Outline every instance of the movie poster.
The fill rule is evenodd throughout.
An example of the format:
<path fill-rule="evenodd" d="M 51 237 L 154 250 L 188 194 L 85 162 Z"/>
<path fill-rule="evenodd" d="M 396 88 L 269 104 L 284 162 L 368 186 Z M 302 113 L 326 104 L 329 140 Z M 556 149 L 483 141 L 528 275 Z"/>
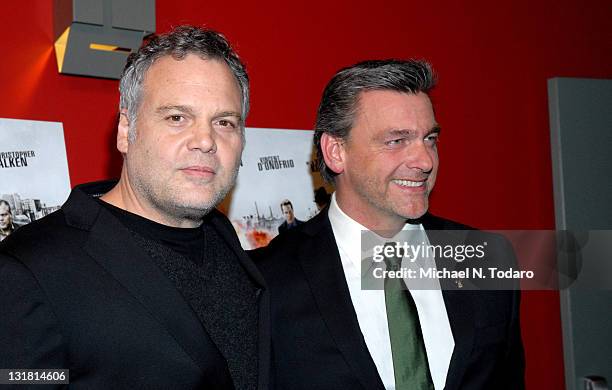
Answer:
<path fill-rule="evenodd" d="M 22 226 L 47 215 L 58 209 L 66 200 L 70 192 L 70 184 L 62 123 L 0 118 L 0 186 L 0 241 Z"/>
<path fill-rule="evenodd" d="M 264 246 L 281 231 L 286 231 L 316 215 L 319 210 L 315 201 L 315 190 L 318 189 L 320 199 L 322 192 L 329 197 L 330 188 L 319 189 L 324 185 L 317 170 L 314 149 L 312 143 L 313 131 L 276 129 L 246 128 L 246 142 L 236 186 L 221 207 L 227 214 L 237 232 L 244 250 Z"/>

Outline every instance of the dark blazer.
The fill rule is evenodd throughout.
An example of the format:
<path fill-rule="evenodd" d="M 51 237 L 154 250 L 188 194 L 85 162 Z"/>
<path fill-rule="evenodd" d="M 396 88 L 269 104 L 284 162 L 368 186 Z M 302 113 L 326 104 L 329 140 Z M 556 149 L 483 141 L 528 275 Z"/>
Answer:
<path fill-rule="evenodd" d="M 326 209 L 304 225 L 274 239 L 268 247 L 250 253 L 264 275 L 271 295 L 272 341 L 272 381 L 277 389 L 330 389 L 384 389 L 383 385 L 363 338 L 344 275 L 339 254 Z M 447 377 L 445 389 L 523 389 L 524 360 L 519 325 L 519 293 L 512 291 L 485 291 L 443 290 L 443 296 L 455 342 L 455 346 Z M 467 227 L 426 214 L 422 222 L 426 229 L 466 229 Z M 490 247 L 504 246 L 499 237 L 488 237 Z M 465 232 L 458 231 L 454 239 L 465 240 Z"/>
<path fill-rule="evenodd" d="M 278 228 L 278 234 L 283 233 L 291 229 L 288 228 L 288 226 L 287 221 L 284 221 Z M 301 225 L 305 223 L 304 221 L 299 220 L 296 218 L 294 222 L 295 222 L 295 226 L 292 228 L 294 228 Z"/>
<path fill-rule="evenodd" d="M 97 183 L 75 188 L 61 210 L 20 229 L 0 244 L 0 368 L 70 368 L 70 387 L 88 389 L 198 389 L 231 388 L 232 383 L 227 383 L 228 367 L 219 356 L 221 348 L 213 342 L 206 328 L 172 282 L 134 241 L 133 236 L 110 212 L 87 193 L 105 193 L 113 183 Z M 240 324 L 218 323 L 237 337 L 256 337 L 258 346 L 258 375 L 253 387 L 268 389 L 270 349 L 269 318 L 269 296 L 260 273 L 243 251 L 229 221 L 219 211 L 213 211 L 207 218 L 235 254 L 242 268 L 253 284 L 253 309 L 259 325 L 258 329 L 241 329 Z M 234 310 L 228 304 L 226 310 Z"/>

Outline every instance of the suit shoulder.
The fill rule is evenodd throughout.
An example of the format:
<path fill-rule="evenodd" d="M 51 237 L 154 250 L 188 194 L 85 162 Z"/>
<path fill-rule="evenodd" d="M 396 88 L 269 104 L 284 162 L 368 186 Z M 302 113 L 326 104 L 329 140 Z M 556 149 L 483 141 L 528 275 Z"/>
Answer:
<path fill-rule="evenodd" d="M 478 228 L 458 222 L 428 214 L 426 218 L 423 222 L 427 230 L 451 230 L 466 231 L 471 238 L 478 238 L 482 240 L 490 239 L 493 243 L 504 246 L 511 245 L 507 238 L 501 233 L 478 229 Z"/>
<path fill-rule="evenodd" d="M 63 211 L 60 209 L 38 220 L 32 222 L 19 228 L 2 242 L 2 250 L 6 250 L 18 247 L 26 243 L 38 242 L 40 240 L 59 231 L 66 227 L 65 219 Z"/>
<path fill-rule="evenodd" d="M 260 258 L 265 255 L 265 256 L 269 256 L 272 254 L 285 252 L 289 250 L 299 244 L 303 239 L 303 233 L 300 232 L 301 228 L 297 227 L 296 228 L 284 231 L 282 234 L 278 234 L 275 238 L 273 238 L 267 246 L 259 248 L 248 252 L 251 253 L 256 254 L 258 258 Z"/>
<path fill-rule="evenodd" d="M 460 223 L 456 221 L 444 218 L 439 217 L 432 214 L 426 214 L 423 218 L 422 222 L 425 226 L 426 229 L 435 230 L 477 230 L 473 227 L 465 224 Z"/>
<path fill-rule="evenodd" d="M 297 254 L 304 250 L 305 246 L 313 245 L 313 241 L 312 229 L 317 222 L 311 219 L 297 226 L 292 229 L 286 230 L 281 234 L 277 235 L 266 247 L 259 248 L 254 250 L 248 251 L 249 255 L 260 268 L 270 267 L 282 260 L 282 262 L 292 261 L 297 258 Z"/>
<path fill-rule="evenodd" d="M 43 255 L 47 258 L 54 257 L 60 257 L 63 252 L 68 248 L 78 245 L 82 241 L 83 232 L 81 229 L 69 226 L 66 222 L 65 213 L 61 209 L 51 214 L 22 227 L 17 230 L 0 244 L 0 253 L 5 254 L 24 262 L 35 261 Z"/>

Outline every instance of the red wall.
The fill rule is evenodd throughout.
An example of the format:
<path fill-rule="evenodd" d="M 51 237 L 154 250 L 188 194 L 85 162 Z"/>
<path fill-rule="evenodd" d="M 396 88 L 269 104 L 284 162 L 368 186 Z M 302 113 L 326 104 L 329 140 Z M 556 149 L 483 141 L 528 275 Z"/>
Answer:
<path fill-rule="evenodd" d="M 336 69 L 366 58 L 415 57 L 431 60 L 441 80 L 434 96 L 438 119 L 443 128 L 441 143 L 441 170 L 433 202 L 433 212 L 482 228 L 513 229 L 527 228 L 540 229 L 554 228 L 546 79 L 554 76 L 612 78 L 612 3 L 608 0 L 569 1 L 565 0 L 517 0 L 456 2 L 452 1 L 319 1 L 245 1 L 157 0 L 157 20 L 158 32 L 183 23 L 206 24 L 227 34 L 247 64 L 252 81 L 252 112 L 247 122 L 248 126 L 312 129 L 321 90 Z M 64 127 L 72 184 L 118 175 L 120 156 L 114 149 L 114 124 L 118 100 L 117 81 L 58 75 L 52 44 L 52 1 L 48 0 L 3 1 L 0 34 L 4 36 L 0 67 L 0 117 L 61 121 Z M 523 294 L 522 323 L 527 359 L 527 381 L 529 389 L 560 389 L 564 387 L 558 295 L 552 292 L 528 292 Z"/>

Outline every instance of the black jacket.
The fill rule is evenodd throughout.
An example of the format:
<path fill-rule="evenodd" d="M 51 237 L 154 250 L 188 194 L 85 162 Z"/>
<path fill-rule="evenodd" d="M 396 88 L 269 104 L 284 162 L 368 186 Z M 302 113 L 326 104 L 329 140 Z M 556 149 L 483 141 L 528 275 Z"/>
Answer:
<path fill-rule="evenodd" d="M 88 389 L 174 389 L 231 388 L 232 384 L 227 382 L 229 363 L 220 365 L 210 357 L 224 349 L 214 342 L 206 328 L 172 282 L 155 264 L 143 249 L 134 242 L 133 235 L 104 207 L 91 197 L 108 191 L 114 183 L 106 182 L 75 187 L 62 209 L 20 229 L 0 244 L 0 368 L 70 368 L 70 387 Z M 267 389 L 270 357 L 269 310 L 269 296 L 260 273 L 242 250 L 230 222 L 215 209 L 206 218 L 232 250 L 251 284 L 258 329 L 241 329 L 239 324 L 223 323 L 223 319 L 210 318 L 236 337 L 253 337 L 257 339 L 258 373 L 256 381 L 250 388 Z M 235 310 L 231 300 L 231 285 L 216 305 L 228 311 Z"/>
<path fill-rule="evenodd" d="M 362 335 L 344 275 L 340 257 L 326 209 L 303 225 L 275 238 L 268 247 L 250 252 L 265 277 L 271 296 L 272 350 L 272 380 L 276 388 L 297 390 L 385 389 Z M 524 361 L 519 322 L 519 291 L 487 291 L 443 290 L 443 296 L 455 343 L 446 382 L 445 389 L 524 389 Z M 468 239 L 467 227 L 428 214 L 421 220 L 433 245 L 437 239 L 434 230 L 455 230 L 446 237 L 459 243 Z M 502 262 L 514 261 L 512 251 L 505 240 L 498 236 L 489 236 L 490 258 L 513 257 Z"/>

